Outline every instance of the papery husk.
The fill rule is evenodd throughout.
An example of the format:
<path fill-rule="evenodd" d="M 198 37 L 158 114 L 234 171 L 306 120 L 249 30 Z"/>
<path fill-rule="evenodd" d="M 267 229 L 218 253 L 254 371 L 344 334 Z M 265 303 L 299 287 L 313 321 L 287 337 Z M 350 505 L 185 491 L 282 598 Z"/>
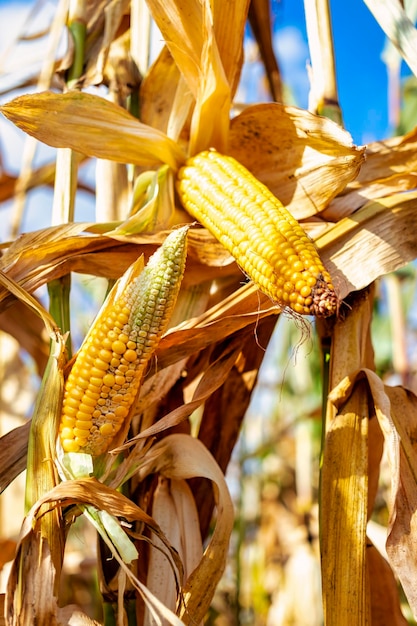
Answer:
<path fill-rule="evenodd" d="M 350 292 L 362 289 L 379 277 L 402 267 L 407 263 L 415 259 L 417 247 L 417 227 L 416 222 L 417 192 L 409 191 L 369 202 L 351 216 L 343 219 L 321 235 L 316 240 L 323 261 L 331 275 L 340 299 L 343 300 Z"/>
<path fill-rule="evenodd" d="M 75 505 L 84 506 L 105 512 L 116 520 L 121 517 L 129 522 L 140 522 L 149 527 L 161 540 L 168 551 L 170 547 L 163 533 L 156 522 L 130 500 L 117 491 L 92 478 L 82 478 L 63 482 L 39 499 L 29 512 L 24 521 L 19 539 L 17 555 L 13 564 L 7 590 L 6 607 L 6 625 L 33 626 L 33 611 L 39 618 L 38 624 L 61 624 L 57 621 L 58 609 L 56 599 L 51 592 L 51 582 L 54 577 L 54 569 L 45 542 L 39 541 L 38 529 L 46 507 L 66 508 Z M 26 571 L 25 581 L 27 585 L 34 585 L 40 589 L 36 596 L 26 595 L 21 612 L 23 621 L 14 621 L 13 600 L 17 591 L 20 577 L 19 572 L 19 559 L 22 552 L 28 555 L 28 566 L 37 564 L 36 576 L 30 577 Z M 152 597 L 146 588 L 123 562 L 117 552 L 113 551 L 113 556 L 119 563 L 137 592 L 171 623 L 179 626 L 182 622 Z M 125 523 L 124 527 L 129 535 L 137 537 Z M 68 520 L 72 521 L 72 511 Z M 39 570 L 39 558 L 42 566 Z"/>
<path fill-rule="evenodd" d="M 143 251 L 146 260 L 163 241 L 169 231 L 140 235 L 84 236 L 77 236 L 97 229 L 97 225 L 86 223 L 74 223 L 24 234 L 9 246 L 0 261 L 0 268 L 16 281 L 21 283 L 27 291 L 32 292 L 50 280 L 60 277 L 72 271 L 110 278 L 119 278 Z M 189 256 L 185 278 L 185 284 L 190 285 L 214 279 L 218 274 L 218 267 L 222 267 L 222 277 L 235 276 L 241 280 L 242 274 L 227 251 L 201 228 L 189 233 Z M 110 231 L 121 224 L 111 223 L 99 230 Z M 0 303 L 7 298 L 8 292 L 0 290 Z"/>
<path fill-rule="evenodd" d="M 129 13 L 129 2 L 125 0 L 109 3 L 105 0 L 99 0 L 98 2 L 90 3 L 86 3 L 85 8 L 86 33 L 85 50 L 85 69 L 81 80 L 83 87 L 100 84 L 108 78 L 108 69 L 106 65 L 110 52 L 111 47 L 116 38 L 116 35 L 123 31 L 123 17 Z"/>
<path fill-rule="evenodd" d="M 347 183 L 355 178 L 364 160 L 365 149 L 353 145 L 352 139 L 348 132 L 329 119 L 315 115 L 304 110 L 275 103 L 249 106 L 231 121 L 229 144 L 229 153 L 246 167 L 273 192 L 297 219 L 304 219 L 320 213 L 336 195 L 344 189 Z"/>
<path fill-rule="evenodd" d="M 7 276 L 0 272 L 0 283 L 24 304 L 32 309 L 44 322 L 51 340 L 50 354 L 32 415 L 29 434 L 25 499 L 27 509 L 59 482 L 54 462 L 56 437 L 61 410 L 64 380 L 63 370 L 66 359 L 65 339 L 60 333 L 52 317 L 35 299 Z M 36 571 L 36 559 L 45 557 L 45 563 L 51 561 L 45 574 L 49 582 L 48 586 L 57 595 L 65 543 L 64 530 L 59 509 L 53 510 L 44 513 L 34 537 L 33 547 L 25 546 L 20 556 L 20 567 L 26 567 L 27 576 L 19 578 L 17 591 L 14 600 L 14 618 L 25 623 L 35 622 L 46 623 L 52 606 L 46 609 L 33 606 L 33 581 Z M 33 570 L 28 566 L 33 556 Z"/>
<path fill-rule="evenodd" d="M 158 539 L 151 538 L 153 544 L 150 550 L 146 583 L 149 590 L 169 609 L 175 611 L 178 592 L 181 581 L 172 566 L 162 548 L 163 547 Z M 174 502 L 171 496 L 168 479 L 159 477 L 157 486 L 153 495 L 152 510 L 152 515 L 166 535 L 171 545 L 181 555 L 181 530 Z M 149 610 L 145 611 L 144 624 L 152 624 L 156 623 L 150 618 Z"/>
<path fill-rule="evenodd" d="M 24 424 L 3 435 L 0 439 L 0 493 L 4 491 L 9 485 L 26 467 L 26 458 L 30 425 L 29 421 Z"/>
<path fill-rule="evenodd" d="M 70 148 L 85 155 L 150 167 L 165 163 L 176 169 L 184 161 L 184 156 L 177 144 L 159 131 L 141 123 L 121 107 L 93 94 L 72 91 L 62 94 L 47 92 L 21 96 L 2 106 L 0 110 L 6 117 L 31 136 L 55 148 Z"/>
<path fill-rule="evenodd" d="M 177 479 L 185 479 L 200 475 L 211 480 L 216 497 L 217 510 L 216 523 L 212 536 L 199 564 L 189 577 L 183 590 L 183 604 L 180 608 L 180 616 L 184 624 L 198 624 L 205 616 L 210 604 L 213 595 L 225 567 L 229 542 L 234 522 L 234 512 L 232 503 L 224 476 L 214 459 L 201 442 L 188 435 L 176 434 L 168 436 L 151 448 L 145 457 L 143 466 L 140 471 L 141 476 L 151 473 L 159 473 L 168 478 Z"/>
<path fill-rule="evenodd" d="M 357 176 L 338 196 L 334 198 L 323 212 L 321 217 L 332 222 L 337 222 L 355 212 L 370 201 L 396 194 L 396 193 L 415 189 L 417 177 L 416 178 L 417 159 L 416 154 L 417 130 L 414 129 L 407 134 L 368 144 L 365 153 L 366 158 Z"/>
<path fill-rule="evenodd" d="M 222 63 L 222 51 L 234 82 L 240 74 L 244 22 L 246 17 L 245 7 L 247 0 L 242 3 L 218 3 L 213 6 L 215 10 L 215 22 L 210 3 L 180 2 L 169 1 L 163 4 L 152 0 L 149 4 L 152 14 L 177 65 L 195 100 L 195 105 L 191 121 L 189 154 L 193 154 L 208 147 L 215 147 L 223 151 L 227 144 L 231 98 L 230 85 Z M 227 28 L 234 16 L 234 36 L 226 38 L 222 37 L 219 41 L 229 42 L 227 48 L 222 50 L 218 49 L 214 23 L 219 28 Z M 185 21 L 184 14 L 188 16 Z"/>
<path fill-rule="evenodd" d="M 391 468 L 392 476 L 392 492 L 393 504 L 390 516 L 387 543 L 386 547 L 390 562 L 400 580 L 413 613 L 414 619 L 417 619 L 417 594 L 415 584 L 415 573 L 417 569 L 417 552 L 415 538 L 417 531 L 416 500 L 417 452 L 415 443 L 416 439 L 415 419 L 417 406 L 417 398 L 415 394 L 408 390 L 401 387 L 385 387 L 385 392 L 390 401 L 392 423 L 387 424 L 393 431 L 392 442 L 393 446 L 399 446 L 399 453 L 394 451 L 391 457 L 395 462 Z"/>
<path fill-rule="evenodd" d="M 157 58 L 149 69 L 142 82 L 140 90 L 141 110 L 141 119 L 143 123 L 154 127 L 167 134 L 168 134 L 168 126 L 175 97 L 177 92 L 179 79 L 181 75 L 168 48 L 164 46 Z M 170 135 L 171 138 L 176 139 L 177 137 Z"/>

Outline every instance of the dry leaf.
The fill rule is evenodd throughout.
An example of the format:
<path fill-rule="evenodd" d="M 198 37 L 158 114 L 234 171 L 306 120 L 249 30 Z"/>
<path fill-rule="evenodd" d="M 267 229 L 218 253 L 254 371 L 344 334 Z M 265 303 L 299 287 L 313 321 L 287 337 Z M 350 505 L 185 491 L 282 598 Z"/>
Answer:
<path fill-rule="evenodd" d="M 415 75 L 417 75 L 417 64 L 415 55 L 415 51 L 417 44 L 417 30 L 408 15 L 405 6 L 396 0 L 365 0 L 365 3 L 373 14 L 381 27 L 387 36 L 399 51 Z"/>
<path fill-rule="evenodd" d="M 168 135 L 168 126 L 175 95 L 177 91 L 180 74 L 178 68 L 173 59 L 171 54 L 165 45 L 156 60 L 150 68 L 143 80 L 140 89 L 141 111 L 141 119 L 143 123 L 158 129 Z"/>
<path fill-rule="evenodd" d="M 391 467 L 391 471 L 394 475 L 392 486 L 396 485 L 396 490 L 392 495 L 395 499 L 393 508 L 391 512 L 389 529 L 387 541 L 387 552 L 390 560 L 403 587 L 413 612 L 414 618 L 417 619 L 417 595 L 415 583 L 415 574 L 417 570 L 417 552 L 415 539 L 417 531 L 417 501 L 416 492 L 417 462 L 415 417 L 417 408 L 417 398 L 412 392 L 400 387 L 390 388 L 386 386 L 385 390 L 391 405 L 391 417 L 395 430 L 394 439 L 395 445 L 400 445 L 399 458 L 393 457 L 399 462 L 398 466 Z"/>
<path fill-rule="evenodd" d="M 367 546 L 367 563 L 369 584 L 371 588 L 371 602 L 372 624 L 376 624 L 379 626 L 407 626 L 409 623 L 401 612 L 398 600 L 398 585 L 392 570 L 388 563 L 368 539 Z"/>
<path fill-rule="evenodd" d="M 416 257 L 417 243 L 416 209 L 417 203 L 417 192 L 409 191 L 368 203 L 351 216 L 342 220 L 315 240 L 324 263 L 331 275 L 340 299 L 344 299 L 350 292 L 362 289 L 379 277 L 400 268 Z"/>
<path fill-rule="evenodd" d="M 234 513 L 233 506 L 223 474 L 211 455 L 200 441 L 187 435 L 176 434 L 167 436 L 163 440 L 152 447 L 145 457 L 145 463 L 140 470 L 141 476 L 150 473 L 160 473 L 168 478 L 177 479 L 185 479 L 197 476 L 205 477 L 212 481 L 215 490 L 217 502 L 217 513 L 216 524 L 209 543 L 198 566 L 187 580 L 184 591 L 184 607 L 180 613 L 184 624 L 198 624 L 205 616 L 210 604 L 212 596 L 225 567 L 230 536 L 234 522 Z"/>
<path fill-rule="evenodd" d="M 159 131 L 141 123 L 121 107 L 95 95 L 76 91 L 70 91 L 64 94 L 56 94 L 48 92 L 22 96 L 2 106 L 0 110 L 7 118 L 28 134 L 45 143 L 56 148 L 70 148 L 85 155 L 150 167 L 165 163 L 175 170 L 184 159 L 184 155 L 176 143 Z"/>
<path fill-rule="evenodd" d="M 416 154 L 417 130 L 413 130 L 406 135 L 372 143 L 366 147 L 365 160 L 356 179 L 350 183 L 342 193 L 332 200 L 328 208 L 322 213 L 322 217 L 332 222 L 336 222 L 353 213 L 363 206 L 370 200 L 374 200 L 400 192 L 415 189 L 416 185 L 416 173 L 417 163 Z"/>
<path fill-rule="evenodd" d="M 24 424 L 16 428 L 0 438 L 0 494 L 26 467 L 26 458 L 29 432 L 30 428 L 30 420 Z"/>
<path fill-rule="evenodd" d="M 276 103 L 249 106 L 231 121 L 229 152 L 265 184 L 298 219 L 308 218 L 322 211 L 333 198 L 356 176 L 363 161 L 365 149 L 354 146 L 350 135 L 331 120 L 294 107 L 287 107 Z"/>
<path fill-rule="evenodd" d="M 25 530 L 25 539 L 19 542 L 17 555 L 13 563 L 8 582 L 6 595 L 5 614 L 7 626 L 32 626 L 37 623 L 41 626 L 60 626 L 57 617 L 57 600 L 52 591 L 56 583 L 56 574 L 47 541 L 42 539 L 40 531 L 29 527 Z M 20 569 L 24 563 L 25 576 L 19 576 Z"/>

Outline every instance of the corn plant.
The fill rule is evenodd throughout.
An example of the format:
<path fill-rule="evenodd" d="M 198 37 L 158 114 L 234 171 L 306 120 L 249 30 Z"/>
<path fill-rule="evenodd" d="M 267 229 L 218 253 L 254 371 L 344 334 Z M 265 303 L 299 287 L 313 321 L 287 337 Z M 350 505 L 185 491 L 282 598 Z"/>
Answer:
<path fill-rule="evenodd" d="M 311 107 L 305 110 L 283 103 L 277 63 L 271 51 L 269 9 L 259 0 L 184 0 L 59 3 L 50 33 L 51 51 L 62 29 L 69 35 L 66 53 L 59 60 L 48 54 L 35 88 L 2 104 L 1 114 L 27 135 L 30 147 L 35 139 L 57 150 L 55 162 L 41 168 L 24 167 L 17 181 L 2 177 L 3 196 L 16 198 L 11 238 L 3 246 L 0 264 L 2 325 L 35 357 L 42 379 L 29 420 L 0 438 L 0 472 L 2 491 L 26 468 L 25 510 L 3 600 L 6 625 L 95 623 L 114 624 L 198 624 L 214 619 L 210 608 L 228 561 L 228 552 L 235 521 L 233 503 L 225 477 L 256 383 L 266 348 L 283 318 L 318 342 L 322 361 L 322 445 L 320 463 L 319 523 L 323 617 L 325 625 L 404 624 L 398 580 L 413 616 L 417 618 L 415 516 L 416 467 L 413 423 L 417 400 L 406 386 L 388 386 L 376 371 L 371 334 L 375 288 L 378 280 L 416 259 L 415 131 L 367 146 L 355 146 L 343 123 L 336 90 L 328 2 L 305 3 L 312 62 Z M 88 534 L 90 526 L 97 535 L 97 613 L 91 618 L 64 597 L 65 559 L 74 524 Z M 235 101 L 243 60 L 245 26 L 249 18 L 257 36 L 275 101 L 239 107 Z M 71 284 L 76 272 L 107 279 L 108 293 L 78 351 L 73 343 L 78 317 Z M 50 226 L 22 233 L 20 203 L 32 188 L 55 181 Z M 390 487 L 387 507 L 386 560 L 368 538 L 367 529 L 378 497 L 380 467 L 388 467 Z M 384 3 L 395 11 L 380 22 L 389 36 L 401 32 L 395 43 L 412 68 L 415 31 L 404 10 L 393 1 Z M 76 220 L 80 169 L 86 161 L 96 163 L 95 220 Z M 149 24 L 157 25 L 163 45 L 149 65 Z M 49 310 L 38 300 L 38 290 L 47 285 Z M 24 334 L 22 320 L 37 332 Z M 288 613 L 282 624 L 301 620 Z"/>

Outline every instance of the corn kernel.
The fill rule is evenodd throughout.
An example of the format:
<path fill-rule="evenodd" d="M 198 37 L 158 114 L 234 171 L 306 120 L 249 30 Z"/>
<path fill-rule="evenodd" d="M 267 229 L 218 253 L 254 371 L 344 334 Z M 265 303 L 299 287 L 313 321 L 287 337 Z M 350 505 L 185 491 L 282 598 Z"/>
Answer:
<path fill-rule="evenodd" d="M 67 452 L 86 452 L 96 456 L 108 450 L 115 435 L 120 429 L 135 399 L 148 364 L 162 335 L 165 331 L 178 294 L 185 264 L 186 252 L 186 235 L 190 227 L 186 226 L 173 232 L 151 258 L 142 273 L 129 269 L 126 276 L 133 277 L 130 281 L 126 278 L 121 290 L 117 284 L 103 308 L 103 312 L 96 320 L 81 348 L 66 382 L 59 436 L 63 450 Z"/>
<path fill-rule="evenodd" d="M 200 153 L 188 160 L 178 173 L 176 185 L 180 199 L 186 210 L 203 224 L 233 255 L 244 272 L 274 301 L 281 305 L 290 306 L 296 313 L 329 316 L 337 311 L 337 298 L 328 273 L 324 268 L 314 244 L 297 221 L 273 194 L 245 168 L 232 158 L 211 150 Z M 299 289 L 301 278 L 304 291 L 312 300 L 303 306 L 298 300 Z"/>

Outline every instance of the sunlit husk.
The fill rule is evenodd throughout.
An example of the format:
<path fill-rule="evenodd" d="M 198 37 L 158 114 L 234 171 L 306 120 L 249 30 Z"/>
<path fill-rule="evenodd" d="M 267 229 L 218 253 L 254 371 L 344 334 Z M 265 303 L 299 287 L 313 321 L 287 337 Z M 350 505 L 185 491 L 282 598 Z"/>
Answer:
<path fill-rule="evenodd" d="M 184 624 L 198 624 L 205 616 L 215 589 L 225 568 L 227 551 L 234 520 L 233 506 L 225 480 L 224 475 L 211 455 L 200 441 L 189 436 L 177 434 L 168 436 L 152 448 L 145 458 L 145 462 L 141 474 L 159 472 L 167 478 L 176 479 L 185 479 L 200 475 L 213 481 L 213 488 L 216 496 L 217 512 L 216 525 L 209 543 L 198 566 L 190 575 L 183 590 L 183 604 L 180 609 L 180 615 Z"/>
<path fill-rule="evenodd" d="M 66 147 L 90 156 L 148 166 L 154 166 L 165 163 L 175 169 L 184 158 L 181 149 L 163 133 L 141 123 L 132 116 L 123 108 L 95 95 L 71 91 L 64 94 L 56 94 L 49 92 L 19 97 L 1 107 L 1 112 L 24 131 L 51 146 L 56 147 Z M 52 109 L 56 115 L 49 115 Z"/>
<path fill-rule="evenodd" d="M 326 207 L 330 200 L 345 188 L 346 184 L 355 178 L 364 160 L 364 149 L 354 146 L 350 134 L 330 120 L 297 108 L 274 103 L 249 106 L 231 121 L 229 145 L 229 153 L 246 167 L 273 192 L 297 219 L 305 219 L 318 213 Z"/>

